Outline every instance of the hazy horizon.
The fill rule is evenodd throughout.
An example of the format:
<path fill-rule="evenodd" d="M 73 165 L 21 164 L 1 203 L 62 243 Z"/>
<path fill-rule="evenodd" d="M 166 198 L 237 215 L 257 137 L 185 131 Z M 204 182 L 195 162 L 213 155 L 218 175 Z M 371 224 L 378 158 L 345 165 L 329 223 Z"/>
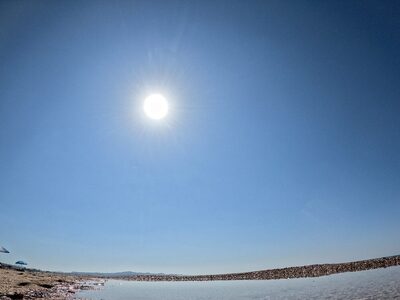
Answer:
<path fill-rule="evenodd" d="M 358 260 L 400 254 L 400 196 L 400 1 L 203 1 L 196 3 L 181 1 L 1 1 L 0 8 L 0 244 L 9 250 L 10 254 L 0 254 L 0 262 L 28 261 L 28 267 L 60 271 L 115 272 L 123 271 L 188 274 L 205 274 L 249 271 L 288 266 Z M 148 119 L 143 112 L 143 100 L 151 93 L 162 93 L 170 104 L 168 116 L 161 120 Z"/>

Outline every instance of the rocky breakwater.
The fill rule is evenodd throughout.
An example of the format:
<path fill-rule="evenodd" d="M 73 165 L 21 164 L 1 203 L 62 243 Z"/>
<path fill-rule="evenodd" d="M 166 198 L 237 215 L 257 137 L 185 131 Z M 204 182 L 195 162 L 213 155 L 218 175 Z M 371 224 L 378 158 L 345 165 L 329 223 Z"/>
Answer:
<path fill-rule="evenodd" d="M 351 262 L 328 264 L 318 264 L 302 266 L 265 270 L 249 272 L 224 274 L 208 275 L 140 275 L 119 277 L 119 279 L 141 281 L 201 281 L 224 280 L 259 280 L 282 279 L 309 277 L 316 277 L 346 272 L 354 272 L 400 265 L 400 255 L 394 256 Z"/>

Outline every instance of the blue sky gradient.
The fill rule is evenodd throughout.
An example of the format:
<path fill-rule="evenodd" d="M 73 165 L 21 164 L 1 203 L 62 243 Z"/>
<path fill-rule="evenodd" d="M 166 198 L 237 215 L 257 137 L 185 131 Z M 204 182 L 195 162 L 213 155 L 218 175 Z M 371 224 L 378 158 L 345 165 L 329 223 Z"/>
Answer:
<path fill-rule="evenodd" d="M 2 1 L 0 10 L 0 243 L 13 253 L 0 255 L 1 262 L 25 260 L 33 267 L 52 270 L 107 271 L 125 270 L 176 273 L 220 273 L 313 263 L 347 261 L 400 253 L 400 92 L 400 3 L 387 1 L 202 1 L 195 3 L 184 1 Z M 170 101 L 170 113 L 164 121 L 156 122 L 143 116 L 142 103 L 146 94 L 161 91 Z"/>

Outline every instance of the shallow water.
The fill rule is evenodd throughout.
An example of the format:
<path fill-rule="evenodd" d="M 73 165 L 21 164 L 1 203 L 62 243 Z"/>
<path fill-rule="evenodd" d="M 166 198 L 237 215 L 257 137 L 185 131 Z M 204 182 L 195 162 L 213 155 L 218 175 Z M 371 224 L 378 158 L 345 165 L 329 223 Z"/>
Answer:
<path fill-rule="evenodd" d="M 159 299 L 170 300 L 247 300 L 288 299 L 400 299 L 400 266 L 390 268 L 350 273 L 337 274 L 323 277 L 261 281 L 220 281 L 198 282 L 142 282 L 111 280 L 106 283 L 103 290 L 83 291 L 76 296 L 83 298 L 97 300 L 126 300 L 130 299 L 147 300 Z"/>

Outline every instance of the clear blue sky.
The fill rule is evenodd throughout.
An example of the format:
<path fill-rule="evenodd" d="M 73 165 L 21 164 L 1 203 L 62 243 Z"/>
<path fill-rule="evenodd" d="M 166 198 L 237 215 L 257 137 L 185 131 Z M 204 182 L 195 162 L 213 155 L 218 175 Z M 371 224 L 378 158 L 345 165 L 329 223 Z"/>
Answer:
<path fill-rule="evenodd" d="M 342 261 L 400 254 L 400 240 L 400 5 L 399 1 L 228 1 L 126 1 L 1 1 L 0 9 L 0 243 L 13 253 L 0 255 L 2 262 L 26 261 L 33 267 L 52 270 L 109 271 L 123 270 L 183 273 L 217 273 L 313 263 Z M 156 122 L 146 118 L 142 111 L 143 98 L 150 92 L 163 92 L 170 102 L 170 113 L 166 119 Z"/>

